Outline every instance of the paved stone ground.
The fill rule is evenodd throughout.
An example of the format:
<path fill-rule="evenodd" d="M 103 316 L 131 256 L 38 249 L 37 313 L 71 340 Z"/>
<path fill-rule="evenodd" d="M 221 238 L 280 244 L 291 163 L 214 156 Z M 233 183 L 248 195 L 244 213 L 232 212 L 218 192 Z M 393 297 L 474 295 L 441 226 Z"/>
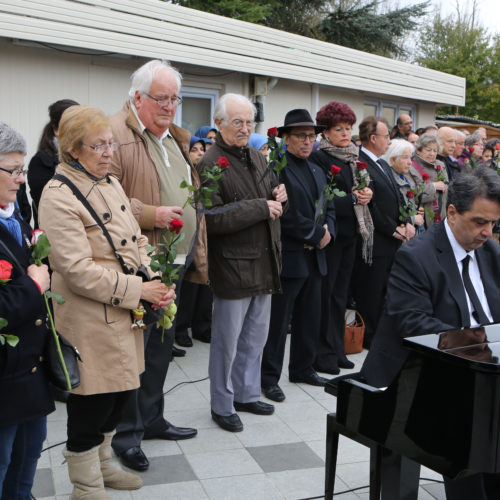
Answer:
<path fill-rule="evenodd" d="M 243 432 L 233 434 L 220 429 L 211 419 L 210 413 L 208 380 L 179 386 L 165 396 L 166 417 L 176 425 L 196 427 L 199 432 L 197 438 L 176 442 L 156 440 L 143 441 L 143 448 L 151 463 L 150 470 L 140 474 L 144 481 L 144 487 L 132 493 L 107 489 L 109 497 L 118 500 L 175 500 L 251 500 L 299 500 L 312 497 L 322 498 L 324 490 L 324 461 L 327 412 L 335 411 L 336 399 L 319 388 L 306 385 L 289 383 L 286 370 L 280 383 L 288 398 L 282 403 L 277 403 L 275 414 L 271 416 L 258 416 L 246 413 L 239 414 L 245 427 Z M 68 500 L 72 489 L 61 453 L 63 444 L 42 453 L 39 463 L 33 493 L 37 500 Z M 369 456 L 367 448 L 341 437 L 335 493 L 369 485 Z M 165 387 L 166 391 L 179 383 L 204 379 L 207 375 L 209 346 L 195 340 L 185 358 L 177 358 L 171 363 Z M 48 434 L 46 446 L 57 444 L 66 439 L 66 413 L 64 404 L 57 403 L 57 411 L 48 417 Z M 421 500 L 445 499 L 443 485 L 422 479 L 419 494 Z M 368 489 L 364 488 L 340 495 L 339 499 L 348 500 L 359 499 L 368 500 Z M 356 365 L 353 371 L 358 371 L 366 355 L 365 351 L 349 357 Z M 422 478 L 442 479 L 435 473 L 424 468 Z"/>

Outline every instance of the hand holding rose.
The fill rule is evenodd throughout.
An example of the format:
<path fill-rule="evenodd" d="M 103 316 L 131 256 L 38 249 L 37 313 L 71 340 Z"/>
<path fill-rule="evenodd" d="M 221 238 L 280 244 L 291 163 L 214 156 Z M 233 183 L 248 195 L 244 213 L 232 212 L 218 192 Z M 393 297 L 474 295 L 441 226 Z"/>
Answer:
<path fill-rule="evenodd" d="M 286 189 L 284 184 L 279 184 L 273 191 L 272 193 L 276 201 L 283 203 L 287 201 L 287 194 Z"/>
<path fill-rule="evenodd" d="M 27 267 L 27 272 L 28 276 L 36 282 L 40 288 L 42 293 L 46 292 L 50 287 L 50 276 L 47 265 L 43 265 L 39 266 L 33 264 Z"/>

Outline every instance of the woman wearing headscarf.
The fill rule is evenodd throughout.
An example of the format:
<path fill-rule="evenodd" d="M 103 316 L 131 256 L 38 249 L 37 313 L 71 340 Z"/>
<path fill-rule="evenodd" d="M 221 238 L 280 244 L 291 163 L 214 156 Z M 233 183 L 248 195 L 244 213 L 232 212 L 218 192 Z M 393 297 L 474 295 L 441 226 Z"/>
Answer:
<path fill-rule="evenodd" d="M 144 370 L 144 346 L 142 330 L 133 328 L 131 312 L 137 310 L 142 299 L 160 307 L 166 307 L 174 299 L 175 293 L 158 280 L 143 281 L 136 271 L 140 270 L 152 277 L 146 248 L 148 239 L 143 236 L 119 181 L 108 173 L 113 153 L 120 145 L 113 140 L 109 119 L 101 110 L 87 106 L 72 106 L 64 112 L 59 125 L 59 156 L 61 161 L 55 172 L 67 179 L 53 179 L 45 186 L 40 203 L 40 226 L 45 230 L 50 241 L 58 243 L 52 249 L 49 258 L 53 274 L 53 291 L 63 296 L 65 304 L 54 304 L 55 320 L 59 331 L 80 351 L 83 361 L 80 365 L 80 385 L 71 391 L 67 403 L 67 440 L 64 452 L 73 489 L 72 499 L 108 500 L 103 486 L 127 490 L 140 488 L 143 482 L 139 477 L 114 467 L 111 462 L 111 441 L 123 408 L 134 389 L 140 386 L 139 376 Z M 95 212 L 95 217 L 74 193 L 67 180 L 75 186 Z M 114 245 L 114 250 L 95 218 L 100 219 Z"/>
<path fill-rule="evenodd" d="M 30 228 L 20 215 L 15 203 L 19 188 L 25 182 L 24 157 L 26 153 L 26 143 L 19 133 L 4 123 L 0 123 L 0 279 L 5 280 L 0 283 L 0 317 L 8 322 L 1 331 L 0 356 L 0 399 L 2 407 L 0 414 L 0 499 L 5 500 L 29 500 L 38 461 L 46 435 L 46 416 L 55 409 L 44 372 L 42 355 L 48 332 L 45 323 L 46 313 L 43 294 L 51 284 L 47 266 L 30 265 Z M 19 342 L 14 346 L 7 342 L 7 334 L 17 337 Z"/>
<path fill-rule="evenodd" d="M 327 247 L 328 273 L 324 280 L 320 342 L 314 368 L 320 372 L 335 374 L 339 373 L 339 368 L 353 368 L 354 364 L 346 358 L 344 344 L 344 320 L 350 284 L 355 260 L 357 240 L 360 234 L 363 257 L 368 263 L 371 259 L 374 227 L 368 206 L 373 194 L 368 185 L 360 189 L 357 174 L 358 147 L 351 142 L 352 127 L 356 120 L 356 116 L 350 107 L 343 103 L 332 101 L 320 109 L 316 116 L 317 124 L 325 126 L 318 150 L 309 159 L 323 168 L 331 182 L 335 182 L 337 188 L 345 192 L 345 197 L 334 196 L 337 227 L 337 233 L 334 244 Z M 337 175 L 331 176 L 332 165 L 341 170 Z"/>
<path fill-rule="evenodd" d="M 265 156 L 266 160 L 267 160 L 269 156 L 268 143 L 268 138 L 261 134 L 251 133 L 248 145 L 256 149 Z"/>

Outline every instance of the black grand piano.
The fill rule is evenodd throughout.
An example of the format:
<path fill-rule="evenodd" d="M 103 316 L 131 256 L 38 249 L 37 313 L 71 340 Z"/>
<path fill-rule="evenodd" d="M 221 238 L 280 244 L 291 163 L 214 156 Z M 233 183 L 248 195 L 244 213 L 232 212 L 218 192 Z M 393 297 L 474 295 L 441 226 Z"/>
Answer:
<path fill-rule="evenodd" d="M 408 338 L 403 341 L 410 354 L 396 379 L 386 388 L 376 388 L 352 379 L 332 380 L 324 389 L 337 397 L 337 413 L 328 415 L 325 485 L 325 499 L 331 499 L 333 495 L 338 437 L 342 434 L 370 447 L 370 499 L 417 499 L 420 464 L 449 477 L 453 477 L 480 472 L 500 473 L 500 323 L 483 327 L 451 331 Z"/>

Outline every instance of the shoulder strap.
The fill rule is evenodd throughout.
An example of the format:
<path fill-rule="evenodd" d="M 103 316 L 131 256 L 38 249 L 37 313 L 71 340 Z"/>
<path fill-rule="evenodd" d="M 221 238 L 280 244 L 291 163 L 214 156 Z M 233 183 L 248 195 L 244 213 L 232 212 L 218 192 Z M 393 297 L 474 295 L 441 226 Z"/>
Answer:
<path fill-rule="evenodd" d="M 12 252 L 4 242 L 0 239 L 0 247 L 3 251 L 10 259 L 21 275 L 27 274 L 26 273 L 26 272 Z"/>
<path fill-rule="evenodd" d="M 129 271 L 121 255 L 117 251 L 109 232 L 93 208 L 86 199 L 81 192 L 74 184 L 70 179 L 65 176 L 61 174 L 55 174 L 52 178 L 60 181 L 68 186 L 71 190 L 75 196 L 83 205 L 94 219 L 102 231 L 107 240 L 111 247 L 123 270 L 127 275 Z"/>

